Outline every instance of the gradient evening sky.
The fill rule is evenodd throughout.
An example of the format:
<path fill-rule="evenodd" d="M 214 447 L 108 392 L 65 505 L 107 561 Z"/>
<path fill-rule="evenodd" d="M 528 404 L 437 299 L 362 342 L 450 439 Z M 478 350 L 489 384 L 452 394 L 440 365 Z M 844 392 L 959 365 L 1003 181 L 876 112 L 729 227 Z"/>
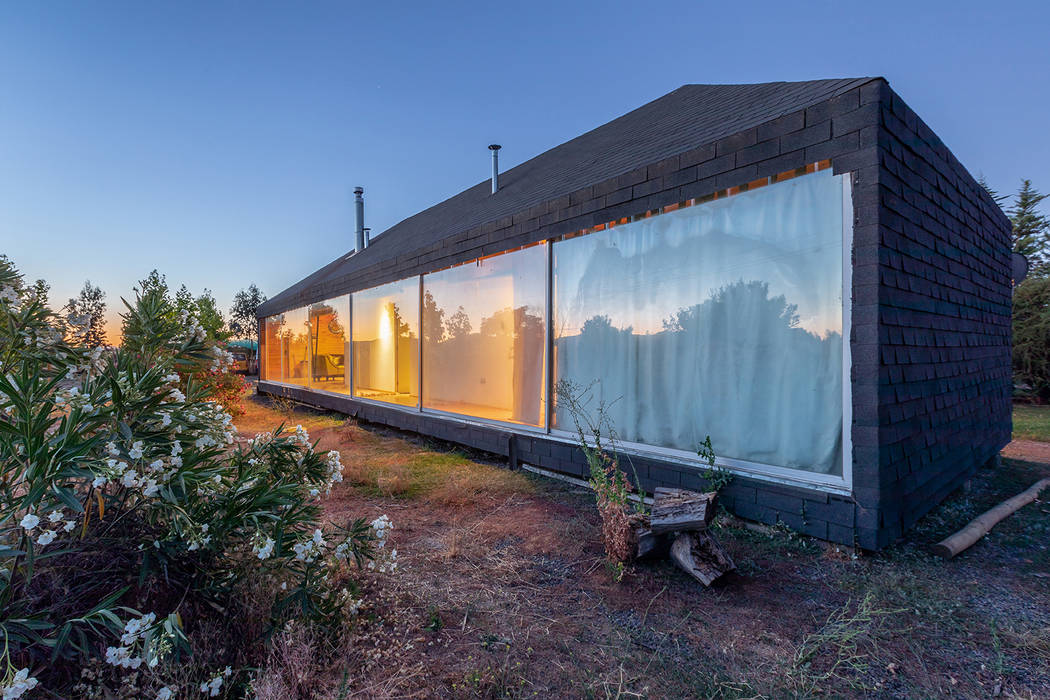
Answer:
<path fill-rule="evenodd" d="M 686 83 L 733 83 L 882 75 L 976 175 L 982 172 L 995 189 L 1013 192 L 1023 176 L 1050 191 L 1050 5 L 1043 2 L 655 2 L 353 2 L 11 2 L 0 3 L 0 247 L 30 280 L 42 277 L 52 283 L 51 305 L 59 307 L 89 279 L 107 293 L 111 325 L 135 282 L 157 267 L 174 289 L 184 282 L 194 293 L 210 287 L 225 311 L 236 291 L 255 280 L 269 297 L 353 247 L 352 186 L 366 190 L 366 224 L 377 232 L 489 176 L 489 143 L 500 142 L 502 167 L 516 164 Z"/>

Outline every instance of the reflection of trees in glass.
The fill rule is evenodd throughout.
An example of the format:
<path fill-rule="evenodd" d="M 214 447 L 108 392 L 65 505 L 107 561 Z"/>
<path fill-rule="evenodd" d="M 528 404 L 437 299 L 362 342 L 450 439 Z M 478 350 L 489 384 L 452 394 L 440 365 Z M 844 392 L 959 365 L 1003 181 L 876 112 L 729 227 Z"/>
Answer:
<path fill-rule="evenodd" d="M 423 304 L 423 329 L 424 343 L 434 345 L 440 342 L 444 336 L 444 310 L 439 308 L 430 291 L 428 290 L 424 293 Z"/>
<path fill-rule="evenodd" d="M 484 336 L 492 336 L 511 335 L 516 337 L 531 336 L 537 332 L 544 333 L 544 322 L 542 317 L 533 313 L 529 313 L 529 307 L 524 305 L 515 308 L 507 307 L 496 312 L 492 316 L 484 317 L 481 321 L 479 333 Z"/>
<path fill-rule="evenodd" d="M 741 280 L 724 286 L 716 291 L 709 299 L 699 304 L 680 309 L 662 322 L 665 331 L 676 332 L 698 330 L 705 321 L 712 321 L 706 317 L 715 314 L 719 322 L 727 324 L 734 320 L 743 321 L 737 314 L 746 313 L 746 321 L 760 327 L 784 326 L 793 329 L 798 327 L 799 319 L 796 304 L 789 304 L 784 295 L 768 297 L 768 283 L 756 280 L 745 282 Z"/>
<path fill-rule="evenodd" d="M 399 308 L 396 302 L 387 302 L 385 306 L 385 311 L 389 316 L 392 322 L 392 327 L 395 332 L 395 336 L 409 338 L 413 337 L 408 323 L 404 321 Z"/>
<path fill-rule="evenodd" d="M 710 433 L 718 455 L 835 474 L 841 465 L 841 333 L 830 332 L 822 337 L 800 327 L 796 307 L 784 295 L 770 296 L 766 282 L 741 280 L 721 287 L 702 302 L 678 310 L 663 321 L 663 331 L 637 334 L 630 327 L 618 329 L 609 316 L 597 313 L 584 322 L 580 334 L 558 337 L 557 376 L 585 385 L 599 379 L 601 396 L 612 406 L 610 414 L 625 440 L 694 451 L 697 442 Z M 559 411 L 557 418 L 559 426 L 568 418 Z"/>
<path fill-rule="evenodd" d="M 463 306 L 459 306 L 457 310 L 445 323 L 445 332 L 450 339 L 454 339 L 468 336 L 472 331 L 472 325 L 470 319 Z"/>

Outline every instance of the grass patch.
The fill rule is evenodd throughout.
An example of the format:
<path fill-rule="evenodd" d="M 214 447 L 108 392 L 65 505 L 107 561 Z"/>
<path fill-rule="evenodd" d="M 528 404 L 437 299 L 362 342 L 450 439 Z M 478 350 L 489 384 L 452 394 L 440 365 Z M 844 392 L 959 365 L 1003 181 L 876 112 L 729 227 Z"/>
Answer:
<path fill-rule="evenodd" d="M 339 431 L 343 444 L 348 446 L 344 456 L 344 479 L 370 495 L 409 499 L 424 498 L 449 506 L 463 506 L 480 501 L 504 498 L 514 493 L 531 493 L 534 489 L 532 482 L 520 472 L 513 472 L 499 466 L 476 463 L 458 450 L 442 451 L 420 447 L 400 438 L 374 433 L 349 423 Z"/>
<path fill-rule="evenodd" d="M 1042 406 L 1026 404 L 1015 404 L 1013 408 L 1013 438 L 1046 442 L 1050 442 L 1050 406 Z"/>

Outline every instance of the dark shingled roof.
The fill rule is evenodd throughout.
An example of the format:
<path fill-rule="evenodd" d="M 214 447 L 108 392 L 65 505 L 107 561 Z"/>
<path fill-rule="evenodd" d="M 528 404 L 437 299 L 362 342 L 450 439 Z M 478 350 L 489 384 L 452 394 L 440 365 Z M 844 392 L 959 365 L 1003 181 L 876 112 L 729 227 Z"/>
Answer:
<path fill-rule="evenodd" d="M 442 239 L 504 217 L 646 165 L 707 144 L 818 103 L 862 85 L 874 77 L 733 85 L 686 85 L 500 174 L 500 191 L 493 195 L 488 179 L 436 205 L 403 220 L 375 238 L 370 246 L 356 255 L 343 255 L 258 307 L 259 317 L 302 306 L 302 300 L 313 296 L 310 291 L 326 279 L 349 276 L 378 262 L 433 244 Z"/>

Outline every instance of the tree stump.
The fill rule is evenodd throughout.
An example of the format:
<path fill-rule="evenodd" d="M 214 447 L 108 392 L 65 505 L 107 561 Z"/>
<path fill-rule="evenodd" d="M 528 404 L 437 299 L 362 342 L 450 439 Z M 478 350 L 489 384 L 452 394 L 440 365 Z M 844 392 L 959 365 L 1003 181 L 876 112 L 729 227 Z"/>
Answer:
<path fill-rule="evenodd" d="M 700 493 L 674 488 L 659 487 L 655 490 L 653 506 L 650 517 L 651 531 L 656 534 L 678 531 L 699 530 L 706 529 L 715 514 L 717 492 Z"/>
<path fill-rule="evenodd" d="M 706 586 L 708 586 L 725 573 L 735 569 L 735 564 L 715 538 L 705 530 L 680 533 L 671 546 L 670 555 L 677 565 Z"/>

